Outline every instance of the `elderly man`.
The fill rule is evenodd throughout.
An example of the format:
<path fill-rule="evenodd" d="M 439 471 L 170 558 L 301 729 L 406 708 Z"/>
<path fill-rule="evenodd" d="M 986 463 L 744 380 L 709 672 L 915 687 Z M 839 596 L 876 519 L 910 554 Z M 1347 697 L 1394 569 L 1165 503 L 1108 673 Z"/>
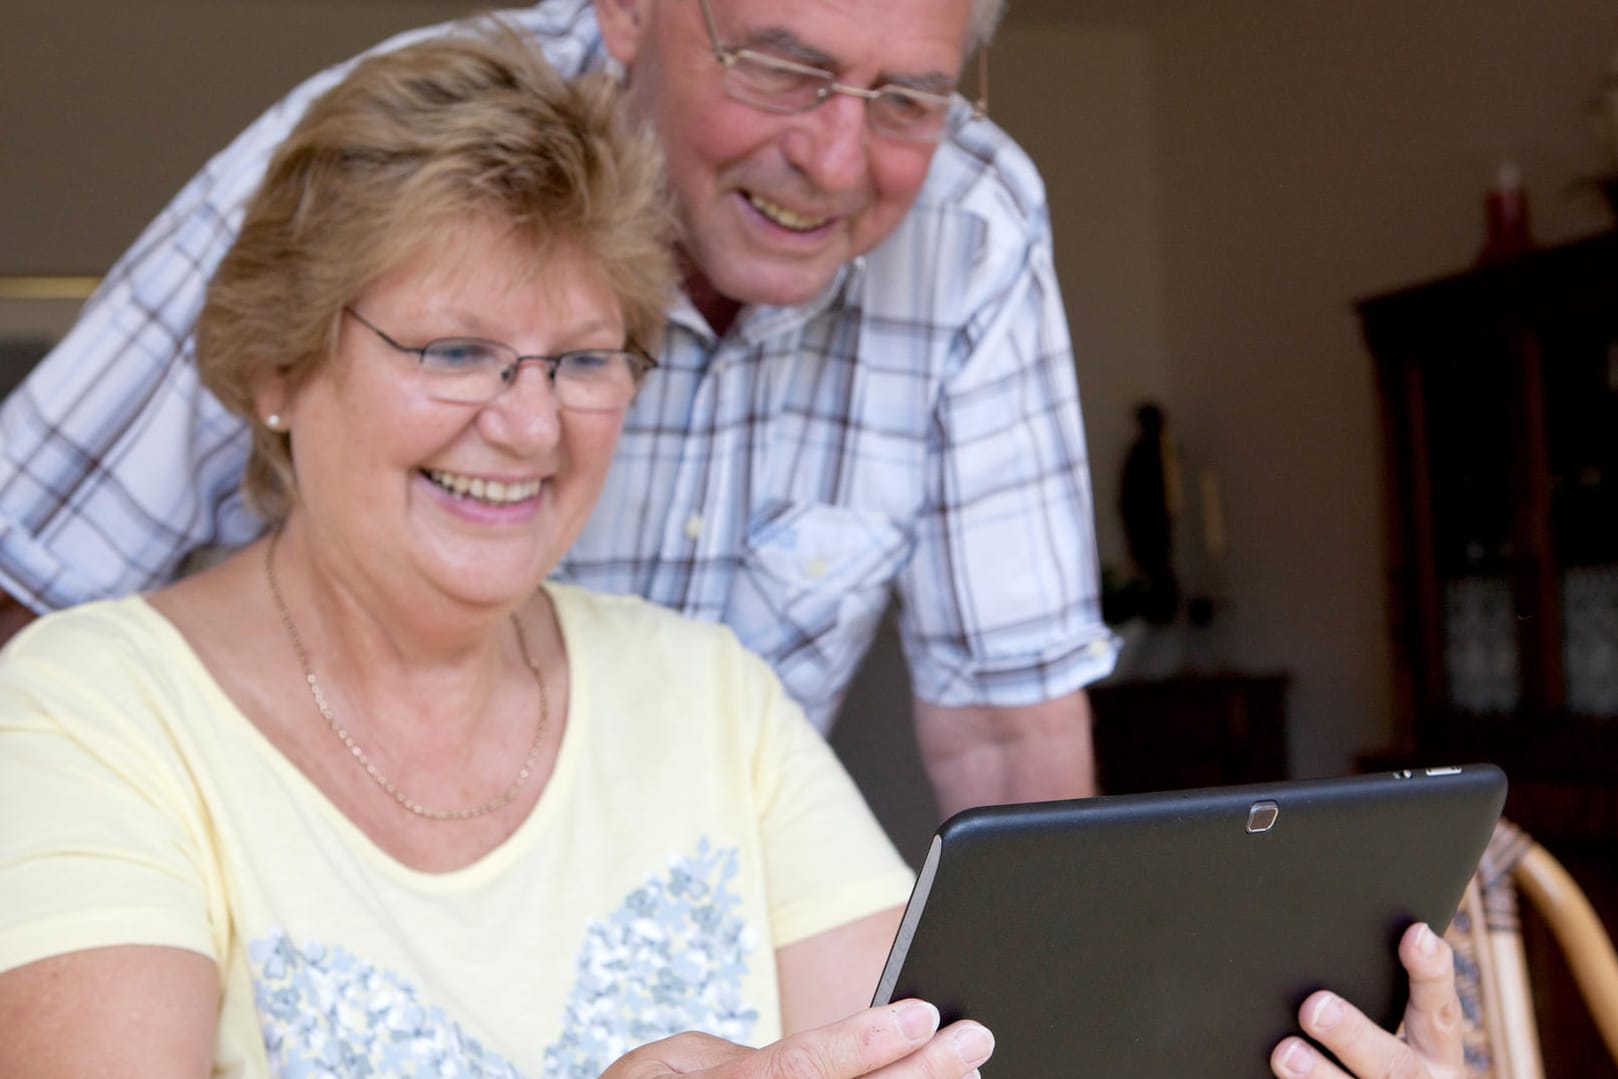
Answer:
<path fill-rule="evenodd" d="M 1085 684 L 1110 670 L 1115 646 L 1099 615 L 1085 447 L 1069 339 L 1054 276 L 1044 189 L 1030 160 L 981 111 L 982 69 L 967 74 L 977 111 L 953 92 L 968 58 L 988 43 L 1002 0 L 548 0 L 508 14 L 566 74 L 607 66 L 621 72 L 632 106 L 658 132 L 667 157 L 669 189 L 683 235 L 684 291 L 671 306 L 657 370 L 633 407 L 598 511 L 559 572 L 592 588 L 638 593 L 701 618 L 723 621 L 769 662 L 822 731 L 828 726 L 894 592 L 913 686 L 917 739 L 941 807 L 1090 794 L 1094 788 Z M 246 435 L 196 383 L 190 337 L 205 285 L 273 148 L 311 98 L 338 78 L 335 70 L 310 79 L 213 159 L 117 264 L 72 331 L 0 413 L 0 586 L 35 611 L 161 583 L 198 548 L 243 543 L 262 528 L 237 494 Z"/>

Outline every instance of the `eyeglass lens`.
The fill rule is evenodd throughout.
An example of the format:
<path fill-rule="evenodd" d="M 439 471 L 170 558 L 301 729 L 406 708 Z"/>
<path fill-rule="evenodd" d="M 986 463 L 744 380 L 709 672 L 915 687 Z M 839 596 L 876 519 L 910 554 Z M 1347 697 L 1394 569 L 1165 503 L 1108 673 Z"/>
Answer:
<path fill-rule="evenodd" d="M 487 403 L 500 395 L 515 379 L 523 362 L 542 363 L 561 407 L 580 410 L 613 410 L 626 406 L 633 397 L 640 378 L 657 362 L 642 352 L 625 349 L 576 349 L 553 356 L 521 355 L 510 346 L 480 338 L 442 338 L 418 348 L 403 345 L 351 307 L 344 307 L 343 313 L 355 319 L 393 349 L 416 356 L 425 389 L 434 399 L 456 403 Z"/>
<path fill-rule="evenodd" d="M 811 110 L 835 93 L 852 94 L 866 99 L 870 126 L 883 133 L 914 139 L 937 139 L 948 123 L 952 106 L 949 98 L 886 85 L 870 92 L 837 84 L 829 72 L 794 65 L 744 49 L 731 54 L 724 72 L 724 86 L 732 98 L 773 112 L 794 113 Z"/>
<path fill-rule="evenodd" d="M 723 82 L 727 95 L 746 104 L 784 114 L 811 110 L 835 94 L 852 95 L 866 100 L 868 122 L 875 131 L 899 137 L 927 141 L 938 140 L 954 120 L 985 115 L 987 107 L 986 47 L 978 52 L 979 95 L 970 112 L 957 107 L 953 96 L 925 92 L 889 84 L 870 90 L 839 84 L 831 72 L 745 49 L 728 49 L 721 44 L 708 0 L 699 1 L 713 53 L 723 68 Z"/>
<path fill-rule="evenodd" d="M 544 364 L 561 408 L 602 411 L 623 407 L 632 399 L 644 361 L 634 353 L 624 350 L 575 350 L 552 357 L 520 357 L 513 349 L 474 339 L 448 339 L 430 343 L 421 350 L 421 369 L 428 392 L 437 399 L 461 403 L 485 403 L 494 399 L 515 380 L 523 362 Z"/>

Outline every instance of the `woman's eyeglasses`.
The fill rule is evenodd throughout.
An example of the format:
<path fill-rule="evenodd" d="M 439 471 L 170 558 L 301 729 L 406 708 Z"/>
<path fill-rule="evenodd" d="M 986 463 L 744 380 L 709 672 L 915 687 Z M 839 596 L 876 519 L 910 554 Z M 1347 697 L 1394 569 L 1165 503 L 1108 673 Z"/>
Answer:
<path fill-rule="evenodd" d="M 633 398 L 640 380 L 657 362 L 639 348 L 571 350 L 554 355 L 522 355 L 506 344 L 474 337 L 440 338 L 415 349 L 400 343 L 348 306 L 343 310 L 394 349 L 417 356 L 424 388 L 433 399 L 452 403 L 485 404 L 497 398 L 514 380 L 523 362 L 543 363 L 560 408 L 582 411 L 611 411 L 625 407 Z"/>

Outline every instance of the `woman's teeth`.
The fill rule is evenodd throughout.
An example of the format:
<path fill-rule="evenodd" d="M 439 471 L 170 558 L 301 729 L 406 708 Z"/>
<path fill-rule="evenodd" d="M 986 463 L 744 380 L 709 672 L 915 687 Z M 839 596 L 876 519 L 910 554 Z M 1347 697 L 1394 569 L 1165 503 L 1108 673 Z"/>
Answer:
<path fill-rule="evenodd" d="M 436 470 L 423 470 L 425 475 L 438 486 L 459 496 L 493 504 L 508 504 L 524 501 L 537 495 L 543 482 L 537 478 L 519 483 L 507 483 L 464 476 Z"/>
<path fill-rule="evenodd" d="M 829 221 L 829 217 L 810 218 L 799 214 L 782 206 L 768 201 L 750 192 L 747 196 L 750 205 L 773 222 L 789 230 L 807 232 L 821 227 Z"/>

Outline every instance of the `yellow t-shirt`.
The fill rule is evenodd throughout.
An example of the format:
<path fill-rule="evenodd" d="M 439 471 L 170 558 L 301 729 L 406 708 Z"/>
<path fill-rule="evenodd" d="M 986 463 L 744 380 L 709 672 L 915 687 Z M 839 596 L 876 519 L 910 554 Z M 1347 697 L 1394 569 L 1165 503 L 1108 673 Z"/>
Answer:
<path fill-rule="evenodd" d="M 549 585 L 571 661 L 568 724 L 552 778 L 530 817 L 497 849 L 467 868 L 433 875 L 401 866 L 357 829 L 235 709 L 172 625 L 139 597 L 90 605 L 41 619 L 0 655 L 0 971 L 68 951 L 115 944 L 174 945 L 214 958 L 222 979 L 215 1075 L 594 1076 L 630 1047 L 689 1028 L 756 1045 L 780 1036 L 773 949 L 904 901 L 911 877 L 827 748 L 767 669 L 720 627 L 697 624 L 641 601 Z M 286 692 L 308 705 L 301 683 Z"/>

